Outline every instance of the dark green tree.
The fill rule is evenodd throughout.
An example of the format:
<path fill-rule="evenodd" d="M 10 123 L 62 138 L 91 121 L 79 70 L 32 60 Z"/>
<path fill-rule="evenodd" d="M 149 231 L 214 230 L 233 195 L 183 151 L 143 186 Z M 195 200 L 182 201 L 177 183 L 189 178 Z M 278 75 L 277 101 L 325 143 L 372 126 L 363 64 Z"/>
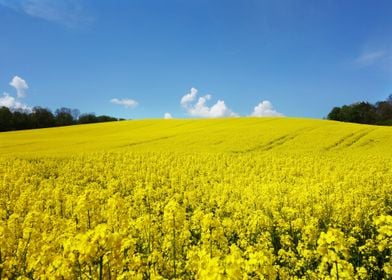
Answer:
<path fill-rule="evenodd" d="M 351 121 L 350 119 L 349 121 L 358 123 L 367 124 L 372 124 L 376 123 L 377 119 L 377 116 L 375 106 L 367 102 L 360 102 L 354 104 L 350 106 L 351 108 L 349 109 Z"/>
<path fill-rule="evenodd" d="M 104 115 L 99 115 L 101 116 L 97 116 L 97 122 L 108 122 L 117 121 L 118 119 L 116 118 Z"/>
<path fill-rule="evenodd" d="M 33 128 L 40 128 L 53 127 L 55 124 L 55 118 L 52 112 L 48 109 L 40 107 L 34 107 L 31 116 L 32 124 Z"/>
<path fill-rule="evenodd" d="M 4 107 L 0 107 L 0 131 L 6 131 L 11 130 L 13 129 L 12 120 L 12 113 L 9 109 L 9 108 L 2 106 Z"/>
<path fill-rule="evenodd" d="M 77 121 L 80 115 L 80 110 L 78 109 L 72 109 L 71 112 L 73 119 L 75 122 Z"/>
<path fill-rule="evenodd" d="M 33 128 L 32 120 L 32 116 L 31 113 L 23 111 L 14 111 L 13 113 L 12 120 L 13 126 L 15 130 L 18 130 L 29 129 Z"/>
<path fill-rule="evenodd" d="M 56 126 L 65 126 L 74 124 L 74 120 L 75 121 L 72 115 L 72 110 L 68 108 L 63 108 L 65 107 L 58 109 L 56 109 L 55 114 L 55 120 Z"/>
<path fill-rule="evenodd" d="M 77 124 L 84 124 L 102 122 L 117 121 L 117 119 L 109 116 L 103 115 L 97 117 L 94 113 L 90 113 L 81 115 L 78 109 L 61 108 L 56 110 L 54 114 L 48 109 L 40 107 L 35 107 L 31 110 L 13 110 L 3 106 L 0 109 L 0 131 L 20 130 L 25 129 L 43 128 L 57 126 L 61 126 Z"/>
<path fill-rule="evenodd" d="M 334 107 L 328 115 L 327 118 L 333 120 L 358 123 L 367 124 L 392 125 L 392 94 L 384 101 L 379 101 L 374 105 L 368 102 L 359 102 L 349 105 L 344 105 L 341 107 Z"/>
<path fill-rule="evenodd" d="M 78 123 L 82 124 L 95 123 L 98 121 L 97 116 L 96 118 L 95 114 L 91 113 L 86 113 L 88 114 L 84 114 L 80 115 L 78 122 Z"/>
<path fill-rule="evenodd" d="M 331 120 L 336 120 L 338 121 L 342 119 L 341 112 L 341 108 L 339 107 L 334 107 L 328 115 L 327 118 Z"/>

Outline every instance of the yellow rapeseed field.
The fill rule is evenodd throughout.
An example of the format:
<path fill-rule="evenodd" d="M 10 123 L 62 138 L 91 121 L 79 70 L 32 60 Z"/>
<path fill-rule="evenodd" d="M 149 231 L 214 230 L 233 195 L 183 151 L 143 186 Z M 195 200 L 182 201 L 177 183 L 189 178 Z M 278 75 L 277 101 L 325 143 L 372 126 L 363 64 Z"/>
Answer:
<path fill-rule="evenodd" d="M 279 118 L 233 118 L 208 120 L 144 120 L 0 133 L 0 279 L 392 279 L 392 128 L 341 123 L 322 120 Z"/>

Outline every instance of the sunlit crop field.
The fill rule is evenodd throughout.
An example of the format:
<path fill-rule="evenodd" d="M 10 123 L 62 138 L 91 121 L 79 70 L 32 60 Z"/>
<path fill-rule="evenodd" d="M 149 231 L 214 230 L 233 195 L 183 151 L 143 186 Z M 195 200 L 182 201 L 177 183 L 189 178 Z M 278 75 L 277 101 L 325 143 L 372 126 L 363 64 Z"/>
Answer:
<path fill-rule="evenodd" d="M 338 123 L 329 121 L 280 118 L 234 118 L 210 120 L 154 120 L 132 121 L 15 132 L 0 133 L 0 279 L 392 279 L 392 128 Z"/>

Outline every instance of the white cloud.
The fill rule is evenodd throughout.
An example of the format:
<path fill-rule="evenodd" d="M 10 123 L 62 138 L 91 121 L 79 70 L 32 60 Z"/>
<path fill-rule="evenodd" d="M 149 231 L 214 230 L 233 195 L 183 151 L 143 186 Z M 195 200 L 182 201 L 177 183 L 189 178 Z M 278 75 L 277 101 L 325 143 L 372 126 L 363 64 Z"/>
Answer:
<path fill-rule="evenodd" d="M 88 23 L 92 21 L 91 17 L 87 16 L 79 0 L 60 0 L 62 1 L 54 0 L 0 0 L 0 5 L 2 5 L 12 9 L 18 12 L 35 18 L 39 18 L 48 21 L 53 22 L 69 27 L 76 27 L 82 24 Z"/>
<path fill-rule="evenodd" d="M 16 101 L 14 97 L 13 97 L 7 93 L 3 93 L 3 95 L 4 96 L 0 97 L 0 106 L 8 107 L 9 108 L 13 107 L 13 105 L 14 105 Z"/>
<path fill-rule="evenodd" d="M 164 115 L 164 119 L 172 119 L 173 118 L 171 114 L 168 112 L 167 111 Z"/>
<path fill-rule="evenodd" d="M 354 60 L 354 64 L 361 67 L 365 67 L 373 65 L 389 57 L 388 52 L 385 50 L 375 50 L 371 51 L 366 51 L 364 52 L 356 58 Z"/>
<path fill-rule="evenodd" d="M 122 99 L 114 98 L 109 101 L 114 104 L 121 105 L 127 108 L 133 108 L 137 106 L 138 104 L 138 102 L 132 99 L 126 98 Z"/>
<path fill-rule="evenodd" d="M 3 106 L 7 107 L 12 110 L 22 110 L 31 111 L 32 109 L 31 107 L 21 101 L 25 96 L 26 98 L 26 91 L 28 88 L 27 82 L 25 80 L 18 76 L 14 76 L 12 80 L 11 80 L 9 84 L 13 87 L 15 88 L 16 92 L 16 97 L 15 97 L 8 93 L 3 93 L 3 94 L 0 98 L 0 107 Z"/>
<path fill-rule="evenodd" d="M 211 99 L 211 95 L 200 96 L 198 100 L 195 104 L 194 101 L 196 100 L 198 91 L 196 88 L 191 88 L 190 92 L 182 97 L 180 103 L 190 116 L 212 118 L 234 116 L 238 115 L 228 108 L 223 100 L 218 100 L 215 104 L 210 107 L 206 105 L 207 101 Z"/>
<path fill-rule="evenodd" d="M 284 115 L 275 110 L 272 105 L 270 101 L 265 100 L 265 101 L 260 102 L 257 106 L 255 106 L 251 116 L 260 117 L 279 117 L 284 116 Z"/>
<path fill-rule="evenodd" d="M 10 81 L 10 85 L 16 89 L 17 93 L 17 97 L 19 98 L 23 98 L 26 96 L 26 92 L 25 92 L 28 88 L 26 81 L 18 76 L 14 76 L 11 82 Z"/>
<path fill-rule="evenodd" d="M 190 103 L 194 101 L 198 92 L 198 90 L 197 89 L 192 87 L 189 93 L 183 96 L 180 103 L 181 103 L 182 106 L 186 106 Z"/>
<path fill-rule="evenodd" d="M 6 107 L 12 110 L 22 110 L 31 111 L 32 108 L 25 104 L 21 102 L 16 98 L 7 93 L 3 93 L 3 95 L 4 96 L 0 97 L 0 107 Z"/>

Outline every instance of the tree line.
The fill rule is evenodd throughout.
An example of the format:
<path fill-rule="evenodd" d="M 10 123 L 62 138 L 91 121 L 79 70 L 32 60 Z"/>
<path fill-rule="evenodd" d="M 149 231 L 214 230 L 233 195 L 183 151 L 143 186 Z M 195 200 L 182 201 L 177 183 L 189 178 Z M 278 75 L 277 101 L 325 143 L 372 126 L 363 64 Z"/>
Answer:
<path fill-rule="evenodd" d="M 354 103 L 350 105 L 345 105 L 341 107 L 334 107 L 328 115 L 327 117 L 329 120 L 333 120 L 347 122 L 359 123 L 364 124 L 387 125 L 392 125 L 392 94 L 387 99 L 383 101 L 379 101 L 374 104 L 367 102 L 360 102 Z"/>
<path fill-rule="evenodd" d="M 102 115 L 97 116 L 93 113 L 89 113 L 81 114 L 78 109 L 62 108 L 56 109 L 54 113 L 50 109 L 39 107 L 34 107 L 31 111 L 21 110 L 11 110 L 7 107 L 0 107 L 0 131 L 7 131 L 29 129 L 43 128 L 74 125 L 77 124 L 82 124 L 104 122 L 116 121 L 125 119 L 118 119 L 110 116 Z"/>

